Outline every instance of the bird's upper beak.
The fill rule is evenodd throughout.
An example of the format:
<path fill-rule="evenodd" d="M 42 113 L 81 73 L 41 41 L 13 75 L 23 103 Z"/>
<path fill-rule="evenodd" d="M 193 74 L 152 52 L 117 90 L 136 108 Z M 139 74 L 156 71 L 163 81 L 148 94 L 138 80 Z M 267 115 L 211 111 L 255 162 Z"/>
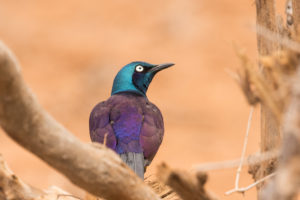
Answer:
<path fill-rule="evenodd" d="M 170 67 L 174 65 L 174 63 L 165 63 L 157 65 L 150 70 L 150 72 L 157 72 Z"/>

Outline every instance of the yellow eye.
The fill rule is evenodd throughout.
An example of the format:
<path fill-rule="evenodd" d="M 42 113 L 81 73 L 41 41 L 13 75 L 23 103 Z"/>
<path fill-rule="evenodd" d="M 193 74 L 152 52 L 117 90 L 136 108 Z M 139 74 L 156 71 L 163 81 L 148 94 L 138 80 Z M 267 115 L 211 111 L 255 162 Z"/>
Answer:
<path fill-rule="evenodd" d="M 140 65 L 136 66 L 135 70 L 138 72 L 142 72 L 144 69 L 144 67 Z"/>

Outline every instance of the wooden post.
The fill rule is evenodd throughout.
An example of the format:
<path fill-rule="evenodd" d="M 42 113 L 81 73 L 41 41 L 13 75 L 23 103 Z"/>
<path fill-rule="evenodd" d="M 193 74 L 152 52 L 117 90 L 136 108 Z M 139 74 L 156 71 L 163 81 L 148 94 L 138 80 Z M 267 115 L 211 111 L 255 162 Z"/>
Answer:
<path fill-rule="evenodd" d="M 293 19 L 295 31 L 297 35 L 298 36 L 300 35 L 299 32 L 300 34 L 300 1 L 298 0 L 292 0 L 293 17 Z M 300 40 L 299 37 L 297 37 L 298 42 Z"/>
<path fill-rule="evenodd" d="M 261 137 L 260 148 L 261 152 L 271 151 L 279 147 L 281 137 L 280 136 L 280 132 L 279 125 L 274 116 L 272 112 L 266 107 L 262 105 L 261 108 Z M 257 17 L 256 21 L 257 25 L 257 29 L 266 28 L 273 32 L 277 32 L 276 23 L 275 4 L 275 0 L 256 0 L 256 11 Z M 259 56 L 264 56 L 272 54 L 272 52 L 276 51 L 279 45 L 267 39 L 261 35 L 257 34 L 257 43 Z M 258 180 L 269 174 L 273 172 L 275 166 L 274 162 L 268 162 L 263 163 L 258 167 L 256 165 L 256 169 L 251 171 L 252 174 L 255 180 Z M 266 69 L 262 69 L 266 80 L 270 80 L 269 76 L 270 76 L 269 72 Z M 272 87 L 271 83 L 270 81 L 270 86 Z M 260 184 L 258 190 L 261 186 Z"/>
<path fill-rule="evenodd" d="M 282 130 L 284 134 L 282 144 L 282 148 L 281 152 L 280 161 L 275 178 L 270 182 L 268 184 L 260 194 L 260 200 L 290 200 L 294 199 L 298 192 L 300 187 L 300 181 L 299 183 L 300 175 L 300 113 L 300 67 L 298 63 L 298 67 L 296 75 L 292 77 L 293 81 L 293 85 L 291 85 L 291 98 L 286 110 L 284 114 L 283 126 Z"/>

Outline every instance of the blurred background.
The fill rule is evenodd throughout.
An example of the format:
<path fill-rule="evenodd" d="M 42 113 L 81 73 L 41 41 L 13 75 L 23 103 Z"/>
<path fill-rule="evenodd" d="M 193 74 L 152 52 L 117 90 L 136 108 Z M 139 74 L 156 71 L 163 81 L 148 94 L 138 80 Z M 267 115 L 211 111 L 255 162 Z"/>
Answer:
<path fill-rule="evenodd" d="M 27 0 L 0 0 L 0 37 L 15 53 L 22 67 L 22 71 L 26 81 L 35 93 L 39 101 L 47 111 L 84 142 L 90 142 L 88 127 L 89 113 L 95 104 L 109 98 L 113 79 L 120 68 L 129 62 L 139 60 L 157 64 L 165 62 L 175 62 L 175 66 L 158 74 L 153 81 L 148 91 L 148 98 L 162 110 L 165 122 L 165 136 L 161 148 L 147 172 L 146 176 L 155 174 L 157 164 L 163 161 L 176 168 L 189 169 L 196 164 L 236 159 L 240 157 L 250 108 L 236 83 L 226 71 L 239 69 L 239 61 L 235 55 L 233 48 L 234 43 L 245 48 L 253 62 L 257 59 L 256 46 L 256 36 L 251 26 L 255 24 L 255 0 L 238 1 L 234 0 L 167 0 L 161 1 L 131 0 L 127 1 L 117 0 L 106 1 L 92 0 L 87 1 L 73 0 L 55 0 L 49 1 Z M 84 193 L 61 175 L 7 137 L 4 132 L 0 130 L 0 152 L 17 175 L 29 184 L 42 188 L 55 185 L 81 197 Z M 226 197 L 223 192 L 233 188 L 236 169 L 210 171 L 207 188 L 216 193 L 223 199 L 253 199 L 257 195 L 254 188 L 244 195 L 236 194 Z M 256 108 L 251 129 L 247 154 L 259 152 L 259 108 Z M 244 167 L 241 180 L 241 186 L 245 186 L 253 182 Z M 278 2 L 277 8 L 279 13 L 284 13 L 284 0 Z"/>

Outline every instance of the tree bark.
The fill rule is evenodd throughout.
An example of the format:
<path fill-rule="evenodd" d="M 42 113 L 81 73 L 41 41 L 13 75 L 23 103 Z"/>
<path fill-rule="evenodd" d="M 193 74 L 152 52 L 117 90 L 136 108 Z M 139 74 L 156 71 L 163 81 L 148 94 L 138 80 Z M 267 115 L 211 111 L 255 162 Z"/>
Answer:
<path fill-rule="evenodd" d="M 292 0 L 293 17 L 293 22 L 297 37 L 298 36 L 300 36 L 300 1 L 298 0 Z M 296 38 L 298 42 L 300 39 L 300 38 Z"/>
<path fill-rule="evenodd" d="M 1 155 L 0 156 L 0 200 L 20 200 L 18 199 L 26 200 L 52 200 L 56 199 L 63 200 L 72 200 L 76 199 L 76 197 L 70 194 L 69 194 L 61 189 L 53 186 L 46 190 L 42 190 L 37 188 L 35 188 L 25 183 L 14 174 L 9 168 Z"/>
<path fill-rule="evenodd" d="M 97 196 L 103 197 L 109 200 L 154 200 L 159 198 L 150 188 L 127 167 L 115 153 L 102 145 L 91 145 L 80 142 L 77 138 L 51 117 L 40 105 L 31 91 L 27 86 L 22 77 L 20 72 L 20 68 L 11 52 L 1 42 L 0 47 L 0 125 L 10 137 L 22 146 L 36 155 L 57 170 L 63 174 L 72 182 L 76 185 Z"/>
<path fill-rule="evenodd" d="M 280 144 L 281 139 L 279 125 L 274 115 L 268 107 L 261 105 L 261 137 L 260 148 L 261 152 L 271 151 L 277 148 Z M 277 33 L 276 26 L 275 4 L 275 0 L 256 0 L 256 11 L 257 17 L 256 21 L 258 29 L 262 27 L 266 28 L 271 31 Z M 267 39 L 263 36 L 257 33 L 257 43 L 259 55 L 260 56 L 270 55 L 272 52 L 278 48 L 278 44 Z M 275 161 L 271 162 L 265 162 L 260 165 L 260 167 L 252 171 L 255 180 L 258 180 L 271 173 L 274 171 Z M 269 72 L 265 69 L 263 69 L 263 73 L 267 81 L 270 80 L 269 76 Z M 272 81 L 269 82 L 272 88 Z"/>
<path fill-rule="evenodd" d="M 295 196 L 299 190 L 300 186 L 300 65 L 297 72 L 296 79 L 293 83 L 292 90 L 292 95 L 290 104 L 285 114 L 284 122 L 283 127 L 283 133 L 284 137 L 283 141 L 282 152 L 280 157 L 278 170 L 274 180 L 268 184 L 261 194 L 261 199 L 266 200 L 292 200 Z"/>
<path fill-rule="evenodd" d="M 207 174 L 202 172 L 198 172 L 197 174 L 193 175 L 190 173 L 183 171 L 170 169 L 167 165 L 163 163 L 158 168 L 158 173 L 157 175 L 160 180 L 164 183 L 170 187 L 184 200 L 217 200 L 217 198 L 212 194 L 211 194 L 204 189 L 204 186 L 207 180 Z"/>

